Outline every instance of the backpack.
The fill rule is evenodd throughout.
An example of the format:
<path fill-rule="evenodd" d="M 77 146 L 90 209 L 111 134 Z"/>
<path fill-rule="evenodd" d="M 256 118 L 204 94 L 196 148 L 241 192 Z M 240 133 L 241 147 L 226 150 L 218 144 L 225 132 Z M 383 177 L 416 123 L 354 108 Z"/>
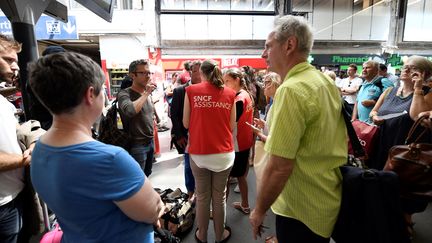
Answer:
<path fill-rule="evenodd" d="M 130 148 L 130 136 L 126 130 L 119 128 L 119 124 L 122 124 L 120 116 L 117 110 L 117 99 L 112 104 L 112 105 L 108 110 L 106 115 L 101 119 L 99 127 L 99 131 L 98 140 L 104 143 L 113 145 L 121 147 L 127 150 Z"/>
<path fill-rule="evenodd" d="M 195 204 L 189 201 L 189 196 L 178 188 L 175 190 L 169 189 L 161 190 L 156 188 L 155 190 L 158 192 L 167 209 L 166 213 L 161 216 L 161 222 L 162 228 L 169 230 L 172 234 L 176 236 L 181 237 L 190 232 L 193 227 L 195 218 Z"/>

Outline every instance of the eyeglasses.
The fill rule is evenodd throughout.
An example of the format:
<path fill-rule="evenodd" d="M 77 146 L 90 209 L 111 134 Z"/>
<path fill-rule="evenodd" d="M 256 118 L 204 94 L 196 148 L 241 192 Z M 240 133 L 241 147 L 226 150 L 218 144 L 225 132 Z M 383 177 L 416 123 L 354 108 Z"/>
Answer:
<path fill-rule="evenodd" d="M 413 65 L 404 65 L 403 67 L 402 65 L 401 71 L 409 72 L 414 71 L 419 71 L 421 70 L 417 67 Z"/>
<path fill-rule="evenodd" d="M 142 71 L 138 72 L 139 71 L 135 72 L 132 72 L 136 74 L 141 74 L 145 76 L 150 76 L 154 74 L 153 72 Z"/>

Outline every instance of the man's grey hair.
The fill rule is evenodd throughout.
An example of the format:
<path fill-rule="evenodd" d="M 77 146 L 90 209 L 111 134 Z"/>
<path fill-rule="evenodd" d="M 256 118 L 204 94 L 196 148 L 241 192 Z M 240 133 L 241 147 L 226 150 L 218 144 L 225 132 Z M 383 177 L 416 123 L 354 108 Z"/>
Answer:
<path fill-rule="evenodd" d="M 310 52 L 312 48 L 313 44 L 313 36 L 312 31 L 309 25 L 303 17 L 299 17 L 290 15 L 285 15 L 287 16 L 282 16 L 274 20 L 274 31 L 276 40 L 280 42 L 285 42 L 288 38 L 292 36 L 296 37 L 298 44 L 298 50 L 307 56 Z"/>
<path fill-rule="evenodd" d="M 374 68 L 378 70 L 379 68 L 379 63 L 377 61 L 371 60 L 367 60 L 369 61 L 364 62 L 364 64 L 369 64 L 373 66 Z"/>

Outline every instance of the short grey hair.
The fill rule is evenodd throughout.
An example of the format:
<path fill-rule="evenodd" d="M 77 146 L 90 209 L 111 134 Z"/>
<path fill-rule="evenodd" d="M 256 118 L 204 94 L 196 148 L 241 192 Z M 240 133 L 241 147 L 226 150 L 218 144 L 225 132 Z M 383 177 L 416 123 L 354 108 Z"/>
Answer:
<path fill-rule="evenodd" d="M 275 37 L 278 42 L 284 42 L 291 36 L 297 37 L 298 42 L 298 50 L 307 56 L 310 52 L 312 48 L 313 44 L 313 36 L 312 31 L 309 25 L 303 17 L 294 16 L 290 15 L 285 15 L 287 16 L 282 16 L 275 19 L 274 24 L 274 31 Z"/>
<path fill-rule="evenodd" d="M 375 69 L 379 70 L 379 62 L 373 60 L 369 60 L 365 62 L 364 63 L 364 64 L 368 64 L 372 65 Z"/>

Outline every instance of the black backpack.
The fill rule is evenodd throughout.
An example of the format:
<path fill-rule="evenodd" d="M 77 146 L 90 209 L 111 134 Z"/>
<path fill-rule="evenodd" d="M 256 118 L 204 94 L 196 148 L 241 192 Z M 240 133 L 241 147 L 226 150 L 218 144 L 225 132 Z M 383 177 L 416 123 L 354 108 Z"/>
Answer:
<path fill-rule="evenodd" d="M 130 136 L 127 131 L 123 129 L 119 129 L 117 125 L 117 119 L 120 119 L 117 109 L 117 99 L 112 104 L 112 105 L 108 110 L 106 116 L 102 117 L 101 122 L 100 120 L 98 139 L 100 141 L 107 144 L 110 144 L 121 147 L 127 150 L 130 148 Z"/>

